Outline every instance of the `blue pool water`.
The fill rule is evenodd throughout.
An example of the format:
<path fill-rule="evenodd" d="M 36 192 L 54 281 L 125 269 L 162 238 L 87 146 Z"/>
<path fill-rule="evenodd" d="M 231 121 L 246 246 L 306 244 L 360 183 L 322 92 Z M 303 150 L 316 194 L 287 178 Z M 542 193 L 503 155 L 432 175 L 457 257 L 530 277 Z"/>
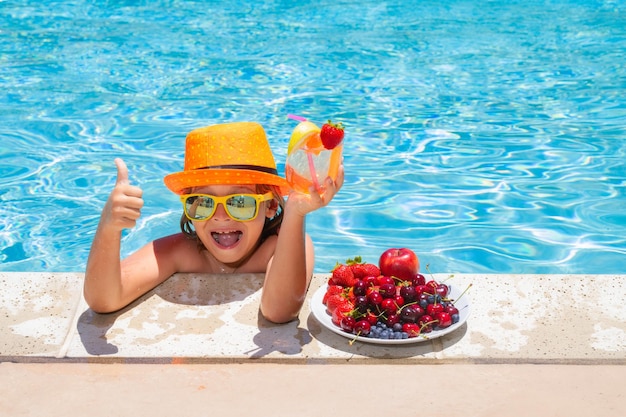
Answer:
<path fill-rule="evenodd" d="M 296 113 L 321 123 L 330 117 L 347 125 L 345 156 L 346 185 L 330 206 L 309 216 L 308 229 L 317 246 L 317 272 L 326 272 L 337 262 L 358 254 L 374 262 L 387 247 L 411 247 L 432 272 L 499 273 L 626 273 L 626 3 L 619 1 L 556 0 L 470 1 L 226 1 L 15 1 L 0 1 L 0 269 L 6 271 L 83 271 L 101 209 L 115 180 L 114 157 L 125 158 L 132 181 L 143 188 L 146 206 L 138 226 L 124 235 L 123 251 L 125 255 L 152 239 L 178 231 L 179 201 L 162 184 L 163 175 L 182 169 L 185 134 L 207 124 L 247 120 L 259 121 L 266 128 L 281 171 L 284 167 L 287 144 L 294 123 L 285 116 Z"/>

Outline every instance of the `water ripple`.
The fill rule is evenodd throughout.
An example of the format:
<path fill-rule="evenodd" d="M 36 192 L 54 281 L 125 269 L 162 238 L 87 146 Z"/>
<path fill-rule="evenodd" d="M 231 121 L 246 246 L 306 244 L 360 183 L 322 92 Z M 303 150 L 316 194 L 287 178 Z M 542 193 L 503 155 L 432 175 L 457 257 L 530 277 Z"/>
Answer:
<path fill-rule="evenodd" d="M 88 3 L 81 0 L 69 3 L 4 2 L 0 12 L 0 202 L 0 270 L 83 270 L 98 216 L 115 180 L 114 157 L 126 159 L 132 182 L 143 187 L 146 204 L 140 226 L 124 234 L 124 254 L 152 239 L 177 230 L 180 211 L 177 200 L 162 184 L 164 174 L 182 169 L 184 137 L 193 128 L 219 122 L 255 119 L 265 125 L 281 171 L 292 124 L 284 116 L 294 112 L 321 122 L 330 117 L 343 121 L 348 128 L 345 149 L 346 183 L 329 208 L 312 214 L 307 224 L 317 248 L 317 269 L 324 273 L 338 261 L 358 254 L 373 260 L 388 246 L 408 246 L 417 251 L 434 272 L 623 273 L 626 256 L 626 127 L 626 64 L 626 8 L 621 2 L 577 1 L 482 3 L 464 0 L 407 7 L 405 1 L 371 2 L 212 2 L 199 9 L 194 1 L 120 2 Z"/>

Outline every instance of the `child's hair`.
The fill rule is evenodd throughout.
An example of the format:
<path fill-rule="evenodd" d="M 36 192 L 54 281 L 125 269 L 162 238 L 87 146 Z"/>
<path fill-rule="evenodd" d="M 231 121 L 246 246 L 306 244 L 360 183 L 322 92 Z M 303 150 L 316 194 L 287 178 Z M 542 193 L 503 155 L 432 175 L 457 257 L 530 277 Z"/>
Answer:
<path fill-rule="evenodd" d="M 256 192 L 260 194 L 264 194 L 271 191 L 274 197 L 270 202 L 270 204 L 276 204 L 276 214 L 271 218 L 266 218 L 263 230 L 259 240 L 259 244 L 272 235 L 277 235 L 283 220 L 285 202 L 279 186 L 260 184 L 256 186 Z M 182 233 L 190 239 L 195 240 L 200 250 L 206 249 L 204 245 L 197 235 L 196 231 L 193 229 L 191 220 L 183 213 L 180 220 L 180 225 Z M 188 191 L 183 192 L 187 193 Z"/>

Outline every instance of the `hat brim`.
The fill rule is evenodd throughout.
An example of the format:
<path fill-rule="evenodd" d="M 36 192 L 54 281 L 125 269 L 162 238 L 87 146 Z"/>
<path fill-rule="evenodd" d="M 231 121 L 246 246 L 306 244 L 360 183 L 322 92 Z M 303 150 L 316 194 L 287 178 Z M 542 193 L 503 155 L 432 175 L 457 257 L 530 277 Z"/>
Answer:
<path fill-rule="evenodd" d="M 262 184 L 278 186 L 283 196 L 289 195 L 291 188 L 285 179 L 276 175 L 268 173 L 250 170 L 238 169 L 220 169 L 218 170 L 208 169 L 183 171 L 171 174 L 164 177 L 164 181 L 167 188 L 176 194 L 181 195 L 186 190 L 195 187 L 200 187 L 210 185 L 225 185 Z"/>

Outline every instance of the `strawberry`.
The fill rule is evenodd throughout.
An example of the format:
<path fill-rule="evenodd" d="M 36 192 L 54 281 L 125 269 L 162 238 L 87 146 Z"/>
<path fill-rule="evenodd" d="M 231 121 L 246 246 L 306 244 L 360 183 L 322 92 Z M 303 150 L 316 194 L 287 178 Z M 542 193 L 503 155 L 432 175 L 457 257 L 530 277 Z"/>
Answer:
<path fill-rule="evenodd" d="M 329 281 L 332 285 L 339 285 L 343 287 L 352 287 L 357 281 L 350 266 L 342 264 L 338 264 L 332 271 L 332 275 Z"/>
<path fill-rule="evenodd" d="M 364 278 L 366 272 L 364 268 L 363 267 L 364 263 L 362 262 L 362 258 L 359 256 L 355 256 L 357 257 L 351 258 L 346 260 L 346 265 L 348 265 L 352 271 L 355 278 L 359 279 L 359 280 Z"/>
<path fill-rule="evenodd" d="M 331 320 L 335 325 L 340 326 L 341 320 L 346 316 L 351 314 L 354 309 L 354 305 L 347 301 L 336 307 L 331 316 Z"/>
<path fill-rule="evenodd" d="M 344 288 L 340 286 L 336 285 L 329 285 L 325 293 L 322 301 L 325 306 L 327 303 L 327 299 L 332 295 L 340 294 L 343 292 Z"/>
<path fill-rule="evenodd" d="M 378 266 L 374 264 L 369 263 L 365 263 L 362 268 L 364 269 L 364 277 L 376 277 L 380 276 L 380 270 Z"/>
<path fill-rule="evenodd" d="M 326 306 L 328 311 L 332 314 L 338 307 L 348 302 L 348 301 L 343 295 L 339 294 L 333 294 L 335 295 L 330 295 L 327 300 Z"/>
<path fill-rule="evenodd" d="M 372 325 L 376 324 L 378 321 L 378 316 L 373 313 L 370 311 L 369 310 L 366 314 L 366 315 L 365 319 Z"/>
<path fill-rule="evenodd" d="M 380 274 L 380 270 L 377 265 L 369 263 L 363 262 L 361 256 L 356 256 L 355 258 L 346 260 L 346 264 L 350 266 L 353 272 L 354 277 L 358 279 L 363 279 L 367 277 L 378 277 Z"/>
<path fill-rule="evenodd" d="M 336 124 L 328 120 L 328 122 L 323 125 L 320 132 L 320 138 L 325 149 L 329 150 L 333 149 L 341 143 L 344 137 L 344 129 L 341 123 Z"/>
<path fill-rule="evenodd" d="M 360 280 L 361 279 L 365 278 L 367 272 L 365 268 L 364 264 L 352 264 L 351 267 L 354 277 Z"/>

